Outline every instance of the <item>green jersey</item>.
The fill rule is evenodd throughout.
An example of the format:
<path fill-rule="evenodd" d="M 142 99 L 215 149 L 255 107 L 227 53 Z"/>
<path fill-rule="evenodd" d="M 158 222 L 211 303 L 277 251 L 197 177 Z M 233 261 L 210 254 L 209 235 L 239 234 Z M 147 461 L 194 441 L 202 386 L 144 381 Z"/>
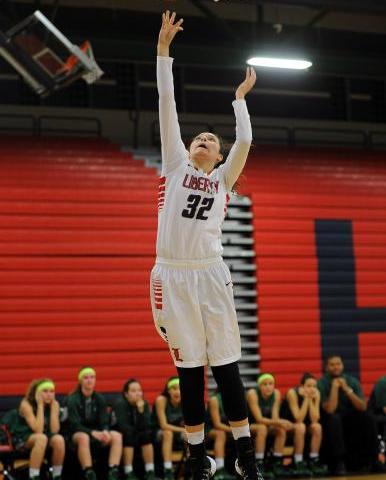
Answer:
<path fill-rule="evenodd" d="M 375 414 L 380 415 L 385 415 L 386 401 L 386 376 L 379 379 L 376 383 L 370 397 L 369 402 L 369 407 Z"/>
<path fill-rule="evenodd" d="M 114 407 L 114 411 L 118 430 L 123 433 L 131 431 L 142 431 L 146 430 L 150 428 L 150 418 L 151 414 L 149 405 L 147 401 L 145 401 L 144 409 L 143 413 L 140 413 L 135 405 L 130 404 L 125 397 L 122 396 L 117 402 Z"/>
<path fill-rule="evenodd" d="M 84 396 L 80 389 L 67 396 L 68 420 L 69 430 L 71 434 L 78 432 L 83 432 L 91 434 L 92 430 L 96 430 L 100 431 L 105 430 L 109 430 L 109 425 L 110 421 L 107 409 L 107 403 L 104 397 L 100 394 L 95 392 L 89 397 Z"/>
<path fill-rule="evenodd" d="M 183 416 L 181 404 L 174 406 L 166 396 L 167 399 L 165 411 L 166 418 L 168 423 L 177 426 L 184 426 Z M 154 407 L 153 411 L 153 415 L 152 422 L 154 427 L 160 428 L 158 417 L 156 410 Z"/>
<path fill-rule="evenodd" d="M 325 403 L 328 399 L 330 394 L 331 386 L 334 377 L 327 373 L 318 380 L 318 388 L 320 392 L 321 398 L 321 404 Z M 336 413 L 344 414 L 349 412 L 355 410 L 355 408 L 352 404 L 350 400 L 340 387 L 339 389 L 338 396 L 338 403 Z M 353 389 L 354 393 L 360 398 L 364 399 L 364 395 L 361 387 L 359 382 L 356 378 L 348 374 L 344 374 L 340 377 L 345 379 L 349 387 Z"/>
<path fill-rule="evenodd" d="M 34 432 L 28 424 L 24 417 L 20 415 L 19 411 L 17 409 L 13 409 L 5 414 L 2 420 L 3 423 L 7 425 L 12 437 L 12 441 L 15 446 L 20 446 L 25 443 L 28 439 Z M 44 432 L 48 437 L 52 436 L 50 425 L 51 410 L 50 406 L 45 406 L 44 411 Z"/>

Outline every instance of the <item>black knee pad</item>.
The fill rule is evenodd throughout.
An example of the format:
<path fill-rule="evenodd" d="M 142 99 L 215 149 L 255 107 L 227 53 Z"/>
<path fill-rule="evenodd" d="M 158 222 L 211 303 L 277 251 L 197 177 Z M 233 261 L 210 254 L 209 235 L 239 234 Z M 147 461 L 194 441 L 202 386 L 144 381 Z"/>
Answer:
<path fill-rule="evenodd" d="M 188 368 L 177 367 L 178 375 L 179 373 L 182 408 L 185 425 L 194 426 L 205 422 L 205 417 L 204 388 L 205 383 L 204 376 L 204 366 L 200 367 Z"/>
<path fill-rule="evenodd" d="M 222 397 L 225 413 L 229 421 L 239 421 L 247 418 L 247 408 L 245 396 L 245 391 L 241 379 L 237 362 L 221 366 L 212 367 L 212 372 L 217 384 Z"/>

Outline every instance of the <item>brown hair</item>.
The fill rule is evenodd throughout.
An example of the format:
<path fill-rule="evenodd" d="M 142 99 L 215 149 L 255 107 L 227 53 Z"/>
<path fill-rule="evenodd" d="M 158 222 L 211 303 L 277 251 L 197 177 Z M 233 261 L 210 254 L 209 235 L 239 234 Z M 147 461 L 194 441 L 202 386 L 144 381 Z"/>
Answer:
<path fill-rule="evenodd" d="M 37 387 L 44 382 L 52 382 L 52 380 L 48 378 L 41 378 L 39 379 L 34 379 L 29 385 L 23 400 L 27 401 L 32 407 L 35 413 L 37 409 L 36 394 Z"/>

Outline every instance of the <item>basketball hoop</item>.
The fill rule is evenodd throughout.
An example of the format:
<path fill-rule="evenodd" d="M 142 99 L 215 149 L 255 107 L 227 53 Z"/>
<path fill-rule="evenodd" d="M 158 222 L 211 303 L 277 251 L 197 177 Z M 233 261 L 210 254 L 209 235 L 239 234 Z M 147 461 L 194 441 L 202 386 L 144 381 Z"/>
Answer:
<path fill-rule="evenodd" d="M 60 89 L 64 88 L 79 78 L 83 78 L 87 83 L 92 84 L 104 74 L 95 61 L 91 45 L 88 41 L 84 42 L 81 47 L 73 44 L 39 11 L 36 12 L 5 33 L 0 30 L 0 55 L 14 67 L 23 78 L 38 95 L 45 97 Z"/>

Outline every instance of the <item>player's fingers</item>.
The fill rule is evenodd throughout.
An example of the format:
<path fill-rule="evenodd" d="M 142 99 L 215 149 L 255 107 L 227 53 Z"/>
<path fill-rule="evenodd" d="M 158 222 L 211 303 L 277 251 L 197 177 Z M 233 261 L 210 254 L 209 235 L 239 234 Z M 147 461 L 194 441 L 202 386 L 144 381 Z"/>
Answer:
<path fill-rule="evenodd" d="M 165 14 L 165 18 L 168 23 L 170 19 L 170 12 L 168 9 Z"/>
<path fill-rule="evenodd" d="M 176 12 L 173 12 L 170 18 L 170 22 L 173 26 L 176 16 Z"/>
<path fill-rule="evenodd" d="M 182 28 L 181 26 L 183 22 L 183 19 L 181 19 L 175 24 L 175 29 L 176 27 L 177 31 L 181 31 L 183 30 L 183 26 Z"/>

